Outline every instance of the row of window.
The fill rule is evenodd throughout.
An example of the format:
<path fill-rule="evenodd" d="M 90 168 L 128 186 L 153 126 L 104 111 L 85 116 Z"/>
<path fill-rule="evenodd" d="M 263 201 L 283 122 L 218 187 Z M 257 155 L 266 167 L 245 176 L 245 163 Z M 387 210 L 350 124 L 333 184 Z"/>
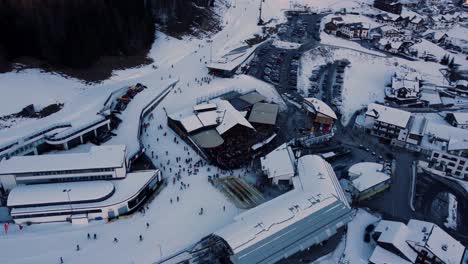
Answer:
<path fill-rule="evenodd" d="M 100 209 L 93 209 L 95 210 L 90 210 L 74 211 L 70 212 L 70 211 L 61 212 L 47 213 L 29 214 L 17 215 L 12 216 L 13 219 L 17 219 L 34 218 L 47 217 L 65 215 L 72 215 L 85 214 L 98 213 L 102 213 L 102 210 Z"/>
<path fill-rule="evenodd" d="M 114 168 L 99 168 L 97 169 L 91 169 L 73 170 L 53 171 L 38 172 L 21 174 L 17 175 L 17 177 L 40 176 L 51 175 L 55 175 L 74 174 L 95 173 L 96 172 L 106 172 L 113 171 L 116 169 Z"/>
<path fill-rule="evenodd" d="M 69 177 L 61 178 L 45 179 L 37 180 L 39 179 L 34 179 L 22 180 L 21 178 L 17 178 L 17 183 L 20 184 L 30 184 L 51 183 L 67 182 L 82 181 L 103 180 L 108 180 L 113 178 L 112 175 L 106 174 L 107 175 L 101 175 L 86 176 L 78 177 Z"/>

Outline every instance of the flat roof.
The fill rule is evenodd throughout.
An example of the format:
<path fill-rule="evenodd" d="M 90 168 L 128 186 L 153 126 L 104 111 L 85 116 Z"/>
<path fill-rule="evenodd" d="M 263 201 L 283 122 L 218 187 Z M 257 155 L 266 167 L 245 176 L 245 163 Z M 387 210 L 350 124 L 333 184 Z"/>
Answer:
<path fill-rule="evenodd" d="M 288 176 L 293 177 L 295 173 L 294 164 L 293 158 L 290 153 L 291 151 L 289 145 L 288 147 L 285 143 L 280 146 L 271 152 L 266 155 L 266 156 L 261 158 L 261 162 L 262 170 L 267 170 L 268 174 L 268 178 L 272 178 L 280 176 Z"/>
<path fill-rule="evenodd" d="M 15 156 L 0 162 L 0 174 L 15 174 L 35 172 L 57 171 L 70 170 L 94 169 L 103 168 L 113 168 L 122 167 L 125 163 L 125 159 L 126 145 L 106 145 L 104 146 L 95 146 L 91 147 L 90 151 L 85 153 L 59 154 L 52 154 L 28 156 Z"/>
<path fill-rule="evenodd" d="M 364 191 L 383 182 L 390 180 L 390 176 L 382 171 L 383 169 L 383 165 L 378 163 L 368 162 L 361 162 L 354 165 L 350 167 L 348 171 L 350 175 L 356 177 L 352 182 L 353 186 L 360 192 Z"/>
<path fill-rule="evenodd" d="M 195 105 L 193 108 L 194 111 L 201 111 L 212 110 L 217 108 L 216 104 L 210 103 L 203 103 L 201 104 Z"/>
<path fill-rule="evenodd" d="M 211 129 L 203 131 L 202 131 L 196 134 L 190 136 L 190 137 L 197 145 L 198 146 L 202 148 L 213 148 L 219 146 L 224 143 L 223 139 L 219 134 L 216 129 Z"/>
<path fill-rule="evenodd" d="M 110 183 L 115 187 L 114 193 L 107 199 L 99 202 L 83 203 L 72 204 L 73 210 L 88 209 L 97 209 L 127 201 L 136 196 L 145 185 L 157 174 L 158 170 L 148 170 L 144 171 L 140 171 L 127 174 L 125 179 L 106 181 Z M 61 205 L 39 206 L 32 207 L 16 208 L 11 209 L 11 214 L 30 213 L 37 213 L 45 211 L 52 211 L 67 210 L 71 207 L 68 203 Z M 20 199 L 27 204 L 34 204 L 36 197 L 25 194 L 25 197 Z M 93 185 L 95 181 L 84 181 L 83 184 Z M 28 185 L 27 187 L 37 186 L 35 185 Z M 69 194 L 73 195 L 73 189 Z M 54 184 L 42 184 L 45 185 L 56 185 Z"/>
<path fill-rule="evenodd" d="M 247 102 L 248 103 L 252 105 L 266 100 L 267 98 L 256 91 L 254 91 L 243 95 L 239 97 L 240 99 Z"/>
<path fill-rule="evenodd" d="M 325 218 L 328 213 L 333 214 L 332 210 L 341 210 L 344 208 L 351 210 L 331 166 L 324 160 L 320 157 L 315 155 L 308 155 L 300 158 L 298 162 L 298 176 L 293 177 L 294 190 L 288 192 L 256 207 L 240 214 L 235 217 L 235 222 L 214 233 L 225 239 L 232 249 L 235 254 L 254 245 L 259 242 L 312 215 L 317 214 L 316 218 Z M 331 210 L 321 210 L 329 207 Z M 294 208 L 298 210 L 292 210 Z"/>
<path fill-rule="evenodd" d="M 249 118 L 249 122 L 256 123 L 271 125 L 275 125 L 276 123 L 277 115 L 279 110 L 279 106 L 277 104 L 261 103 L 255 103 L 250 113 Z"/>
<path fill-rule="evenodd" d="M 37 205 L 54 204 L 61 203 L 59 204 L 82 201 L 85 202 L 98 200 L 110 195 L 114 190 L 114 185 L 108 181 L 95 181 L 91 182 L 77 182 L 57 183 L 47 184 L 25 185 L 19 186 L 12 189 L 8 197 L 7 206 L 12 207 L 16 206 Z M 68 193 L 63 190 L 70 190 Z"/>
<path fill-rule="evenodd" d="M 406 111 L 386 106 L 380 104 L 372 103 L 368 105 L 368 109 L 366 115 L 374 117 L 378 121 L 385 123 L 394 125 L 403 128 L 407 125 L 411 116 L 411 113 Z"/>

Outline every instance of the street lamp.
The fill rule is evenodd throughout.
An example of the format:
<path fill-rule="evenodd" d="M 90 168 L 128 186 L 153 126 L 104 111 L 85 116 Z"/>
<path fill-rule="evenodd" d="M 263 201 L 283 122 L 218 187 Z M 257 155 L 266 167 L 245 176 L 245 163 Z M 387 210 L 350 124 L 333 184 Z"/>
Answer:
<path fill-rule="evenodd" d="M 159 247 L 160 255 L 160 259 L 162 259 L 162 248 L 161 244 L 155 244 Z"/>
<path fill-rule="evenodd" d="M 63 192 L 67 193 L 68 201 L 69 201 L 70 211 L 70 215 L 72 215 L 72 206 L 70 197 L 70 193 L 71 189 L 64 189 Z"/>

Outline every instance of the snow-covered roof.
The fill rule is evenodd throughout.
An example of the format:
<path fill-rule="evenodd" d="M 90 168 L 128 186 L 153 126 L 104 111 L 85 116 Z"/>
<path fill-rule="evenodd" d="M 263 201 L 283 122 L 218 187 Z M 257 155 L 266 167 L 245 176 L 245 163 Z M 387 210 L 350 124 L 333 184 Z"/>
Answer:
<path fill-rule="evenodd" d="M 195 105 L 193 108 L 194 111 L 201 111 L 212 110 L 217 108 L 216 104 L 212 103 L 203 103 L 201 104 Z"/>
<path fill-rule="evenodd" d="M 468 130 L 455 127 L 434 122 L 427 122 L 427 123 L 423 139 L 421 142 L 421 146 L 426 149 L 441 150 L 448 148 L 448 142 L 452 140 L 457 140 L 461 142 L 468 138 Z"/>
<path fill-rule="evenodd" d="M 337 179 L 330 165 L 320 157 L 315 155 L 309 155 L 299 158 L 297 167 L 298 176 L 293 177 L 294 189 L 274 199 L 264 203 L 235 217 L 235 222 L 215 232 L 215 234 L 223 238 L 228 243 L 235 254 L 240 252 L 300 221 L 305 218 L 316 214 L 316 218 L 327 219 L 328 213 L 333 214 L 333 210 L 340 208 L 347 210 L 351 210 Z M 334 208 L 326 211 L 321 210 L 331 205 Z"/>
<path fill-rule="evenodd" d="M 468 87 L 468 80 L 459 80 L 456 82 L 456 86 Z"/>
<path fill-rule="evenodd" d="M 447 150 L 450 151 L 464 150 L 468 150 L 468 138 L 461 139 L 453 138 L 449 140 Z"/>
<path fill-rule="evenodd" d="M 455 119 L 456 122 L 461 125 L 468 125 L 468 112 L 453 112 L 452 114 Z"/>
<path fill-rule="evenodd" d="M 240 65 L 248 59 L 260 44 L 260 43 L 251 47 L 245 46 L 239 47 L 216 59 L 213 59 L 213 61 L 206 66 L 211 69 L 226 71 L 232 71 L 236 69 Z"/>
<path fill-rule="evenodd" d="M 7 204 L 9 207 L 35 205 L 60 204 L 79 202 L 91 202 L 101 200 L 111 195 L 114 190 L 114 185 L 108 181 L 101 181 L 85 182 L 71 182 L 47 184 L 25 185 L 19 186 L 12 189 L 9 195 Z M 68 193 L 63 190 L 70 190 Z"/>
<path fill-rule="evenodd" d="M 194 114 L 192 114 L 181 119 L 180 121 L 182 125 L 188 133 L 190 133 L 194 131 L 203 127 L 203 125 L 196 115 Z"/>
<path fill-rule="evenodd" d="M 392 264 L 396 263 L 403 264 L 410 264 L 413 262 L 410 262 L 387 250 L 377 245 L 369 259 L 370 262 L 376 264 Z"/>
<path fill-rule="evenodd" d="M 386 243 L 391 244 L 407 258 L 410 262 L 414 263 L 417 257 L 417 252 L 412 249 L 407 242 L 408 238 L 409 231 L 407 226 L 400 222 L 395 222 L 393 221 L 381 220 L 375 229 L 375 232 L 381 233 L 380 237 L 378 238 L 378 242 Z"/>
<path fill-rule="evenodd" d="M 106 181 L 106 183 L 110 183 L 114 188 L 113 194 L 101 201 L 91 201 L 72 204 L 72 209 L 75 210 L 90 208 L 97 208 L 107 206 L 109 206 L 127 201 L 139 194 L 139 192 L 143 186 L 149 182 L 158 172 L 158 170 L 147 170 L 130 173 L 128 173 L 125 179 Z M 12 214 L 19 213 L 28 213 L 59 210 L 66 210 L 70 208 L 70 204 L 67 203 L 55 205 L 14 208 L 11 211 Z M 24 197 L 17 197 L 26 204 L 34 204 L 37 198 L 37 197 L 28 194 L 27 189 L 38 185 L 26 185 L 23 190 Z M 91 187 L 97 181 L 85 181 L 80 183 L 83 189 L 80 189 L 80 199 L 85 199 L 89 194 L 84 190 Z M 59 191 L 63 192 L 62 186 L 55 183 L 43 184 L 44 188 L 49 188 L 54 189 L 57 195 Z M 73 199 L 75 183 L 62 183 L 66 186 L 71 186 L 70 198 Z M 103 193 L 109 188 L 107 184 L 104 186 L 100 186 L 95 192 L 101 194 Z"/>
<path fill-rule="evenodd" d="M 388 32 L 392 31 L 399 32 L 399 30 L 392 26 L 386 25 L 382 26 L 379 28 L 383 31 L 381 32 Z"/>
<path fill-rule="evenodd" d="M 291 148 L 285 144 L 282 145 L 266 155 L 266 156 L 261 158 L 262 171 L 267 171 L 268 178 L 271 178 L 285 176 L 293 177 L 295 173 L 294 166 L 294 157 Z"/>
<path fill-rule="evenodd" d="M 465 247 L 458 241 L 456 240 L 443 230 L 439 226 L 435 224 L 419 220 L 411 219 L 408 223 L 408 227 L 411 232 L 408 239 L 415 242 L 421 246 L 426 247 L 444 263 L 451 264 L 457 264 L 461 263 L 462 258 L 465 251 Z"/>
<path fill-rule="evenodd" d="M 414 91 L 419 91 L 419 81 L 411 80 L 403 78 L 395 77 L 396 76 L 392 77 L 392 84 L 391 88 L 396 90 L 398 89 L 405 88 Z"/>
<path fill-rule="evenodd" d="M 231 105 L 228 101 L 224 100 L 218 100 L 217 102 L 218 108 L 221 113 L 221 116 L 222 120 L 220 124 L 216 129 L 221 135 L 232 128 L 236 125 L 238 124 L 249 128 L 254 129 L 252 125 L 248 122 L 244 115 L 243 115 Z"/>
<path fill-rule="evenodd" d="M 125 160 L 126 145 L 106 145 L 104 146 L 95 146 L 91 147 L 90 151 L 85 153 L 57 154 L 38 155 L 28 156 L 15 156 L 9 159 L 0 162 L 0 174 L 15 174 L 33 172 L 60 171 L 67 170 L 97 169 L 98 168 L 112 168 L 123 167 Z"/>
<path fill-rule="evenodd" d="M 412 117 L 410 121 L 409 130 L 410 134 L 417 135 L 421 136 L 424 135 L 427 119 L 423 116 L 417 115 Z"/>
<path fill-rule="evenodd" d="M 387 173 L 383 172 L 383 165 L 378 163 L 368 162 L 363 162 L 352 165 L 349 169 L 348 172 L 352 180 L 353 185 L 360 193 L 366 190 L 383 182 L 390 180 L 390 176 Z"/>
<path fill-rule="evenodd" d="M 368 105 L 367 111 L 365 115 L 374 117 L 377 121 L 397 126 L 403 128 L 405 128 L 408 123 L 409 119 L 410 119 L 411 113 L 406 111 L 386 106 L 374 103 Z"/>
<path fill-rule="evenodd" d="M 218 125 L 218 116 L 219 116 L 216 110 L 212 110 L 212 111 L 199 112 L 197 115 L 198 118 L 202 125 L 206 127 Z"/>
<path fill-rule="evenodd" d="M 334 111 L 324 102 L 315 98 L 309 97 L 311 98 L 304 98 L 304 102 L 307 110 L 311 111 L 312 112 L 316 112 L 324 115 L 336 120 L 338 118 L 337 117 Z"/>
<path fill-rule="evenodd" d="M 438 105 L 442 104 L 442 101 L 438 91 L 434 89 L 429 89 L 423 88 L 421 91 L 421 95 L 420 100 L 425 101 L 429 103 L 429 105 Z"/>

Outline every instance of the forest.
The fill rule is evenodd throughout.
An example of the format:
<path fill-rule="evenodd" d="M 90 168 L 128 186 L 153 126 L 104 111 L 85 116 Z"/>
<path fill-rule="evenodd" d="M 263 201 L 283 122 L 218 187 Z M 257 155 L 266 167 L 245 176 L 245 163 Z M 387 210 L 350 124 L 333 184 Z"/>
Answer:
<path fill-rule="evenodd" d="M 20 57 L 30 57 L 44 61 L 49 64 L 74 68 L 87 68 L 102 56 L 126 56 L 148 51 L 154 40 L 155 22 L 162 23 L 170 30 L 181 32 L 187 31 L 194 25 L 193 21 L 199 16 L 197 10 L 201 7 L 208 7 L 213 4 L 212 0 L 66 0 L 0 0 L 0 54 L 0 63 L 11 62 Z"/>

